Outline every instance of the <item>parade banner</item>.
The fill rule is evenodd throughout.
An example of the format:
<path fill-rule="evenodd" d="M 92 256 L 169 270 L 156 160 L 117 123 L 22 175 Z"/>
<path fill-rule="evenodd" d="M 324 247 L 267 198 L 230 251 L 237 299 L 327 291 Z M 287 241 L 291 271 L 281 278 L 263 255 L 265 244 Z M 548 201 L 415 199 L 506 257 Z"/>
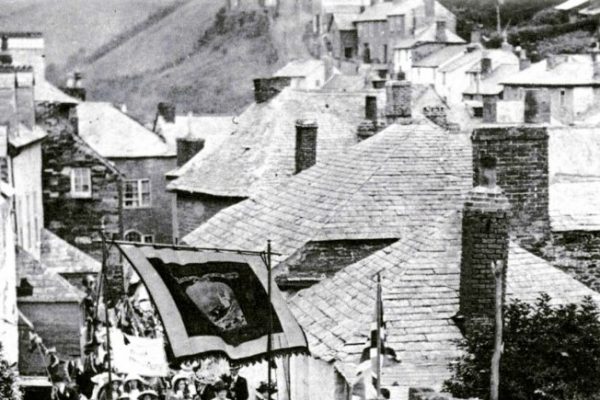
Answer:
<path fill-rule="evenodd" d="M 129 244 L 119 244 L 122 252 L 139 274 L 149 293 L 163 322 L 172 354 L 176 358 L 182 358 L 217 353 L 235 361 L 258 360 L 266 356 L 269 330 L 269 312 L 272 312 L 272 354 L 289 354 L 307 352 L 307 343 L 304 334 L 273 281 L 270 302 L 267 290 L 267 269 L 259 254 L 242 254 L 230 252 L 201 251 L 170 247 L 156 248 L 152 246 Z"/>
<path fill-rule="evenodd" d="M 119 329 L 111 328 L 111 345 L 113 366 L 118 372 L 128 374 L 137 374 L 150 377 L 166 377 L 169 373 L 169 369 L 164 348 L 164 340 L 161 338 L 151 338 L 137 337 L 124 334 Z"/>

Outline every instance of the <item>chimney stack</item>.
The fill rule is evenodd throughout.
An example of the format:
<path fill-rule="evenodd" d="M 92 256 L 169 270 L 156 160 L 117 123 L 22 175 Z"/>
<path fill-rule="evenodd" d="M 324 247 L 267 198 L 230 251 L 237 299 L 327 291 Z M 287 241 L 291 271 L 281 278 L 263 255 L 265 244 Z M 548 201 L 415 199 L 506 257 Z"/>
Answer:
<path fill-rule="evenodd" d="M 317 138 L 318 126 L 316 121 L 312 119 L 298 119 L 295 124 L 296 130 L 295 164 L 295 173 L 299 173 L 312 166 L 316 163 L 317 151 Z"/>
<path fill-rule="evenodd" d="M 444 20 L 440 20 L 436 21 L 436 29 L 435 36 L 436 42 L 447 42 L 448 40 L 446 32 L 446 21 Z"/>
<path fill-rule="evenodd" d="M 20 66 L 16 70 L 16 88 L 15 95 L 18 119 L 20 123 L 21 123 L 31 130 L 35 125 L 34 87 L 34 75 L 33 68 L 29 66 L 25 67 Z"/>
<path fill-rule="evenodd" d="M 378 112 L 377 101 L 377 97 L 375 96 L 366 96 L 365 101 L 365 119 L 374 123 L 377 123 L 377 116 Z"/>
<path fill-rule="evenodd" d="M 412 84 L 408 81 L 401 81 L 393 80 L 387 82 L 385 86 L 386 92 L 386 116 L 388 124 L 410 120 L 412 109 Z"/>
<path fill-rule="evenodd" d="M 462 243 L 459 296 L 459 314 L 466 319 L 467 330 L 473 321 L 479 320 L 493 321 L 495 313 L 495 275 L 493 269 L 494 263 L 503 263 L 505 268 L 508 260 L 509 240 L 509 224 L 510 206 L 509 201 L 502 190 L 496 185 L 496 167 L 497 161 L 494 157 L 484 154 L 473 154 L 479 158 L 477 161 L 480 174 L 478 179 L 479 185 L 473 188 L 468 195 L 463 209 L 462 228 Z M 506 277 L 506 267 L 502 274 Z"/>
<path fill-rule="evenodd" d="M 492 61 L 489 55 L 490 54 L 485 53 L 482 57 L 480 63 L 481 76 L 484 77 L 488 75 L 492 72 Z"/>
<path fill-rule="evenodd" d="M 524 122 L 531 124 L 543 124 L 551 122 L 551 105 L 549 93 L 546 89 L 525 89 L 524 108 Z"/>
<path fill-rule="evenodd" d="M 255 103 L 262 103 L 266 102 L 270 100 L 279 94 L 285 87 L 290 86 L 291 82 L 291 77 L 273 77 L 269 78 L 258 78 L 253 80 L 254 86 Z"/>
<path fill-rule="evenodd" d="M 531 65 L 531 61 L 527 56 L 525 48 L 520 50 L 519 59 L 519 70 L 521 71 L 526 69 L 530 67 Z"/>
<path fill-rule="evenodd" d="M 497 100 L 496 96 L 487 96 L 483 95 L 483 110 L 482 123 L 497 123 Z"/>
<path fill-rule="evenodd" d="M 482 28 L 481 24 L 475 24 L 472 28 L 470 35 L 470 43 L 473 44 L 480 44 L 481 42 L 481 28 Z"/>
<path fill-rule="evenodd" d="M 363 120 L 359 125 L 357 129 L 357 138 L 359 142 L 369 138 L 373 136 L 377 133 L 377 128 L 375 123 L 371 121 L 367 120 Z"/>
<path fill-rule="evenodd" d="M 176 108 L 175 104 L 168 102 L 159 102 L 157 111 L 159 116 L 161 116 L 165 122 L 172 123 L 176 122 L 175 121 L 176 113 Z"/>

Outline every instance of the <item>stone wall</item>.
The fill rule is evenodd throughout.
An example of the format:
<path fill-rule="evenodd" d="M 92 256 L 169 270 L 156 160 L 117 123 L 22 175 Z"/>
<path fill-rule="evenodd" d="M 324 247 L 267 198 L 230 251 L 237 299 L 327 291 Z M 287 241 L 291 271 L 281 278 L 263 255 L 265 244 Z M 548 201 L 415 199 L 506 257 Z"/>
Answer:
<path fill-rule="evenodd" d="M 121 213 L 121 177 L 116 169 L 106 160 L 101 157 L 77 136 L 77 122 L 74 116 L 74 109 L 65 105 L 44 105 L 38 104 L 36 108 L 37 123 L 45 128 L 48 134 L 42 148 L 42 158 L 43 172 L 42 176 L 45 226 L 60 237 L 98 259 L 101 258 L 100 246 L 92 241 L 100 239 L 99 231 L 103 223 L 107 234 L 121 237 L 123 233 Z M 77 167 L 89 168 L 91 172 L 92 194 L 90 198 L 73 198 L 70 193 L 71 185 L 70 170 Z"/>
<path fill-rule="evenodd" d="M 177 192 L 177 215 L 179 232 L 174 232 L 174 237 L 180 241 L 188 234 L 204 223 L 218 212 L 245 199 L 242 198 L 213 196 L 204 194 L 194 194 L 181 192 Z"/>
<path fill-rule="evenodd" d="M 497 161 L 497 183 L 504 191 L 512 206 L 511 231 L 523 246 L 534 252 L 550 239 L 550 222 L 548 210 L 549 199 L 548 156 L 548 134 L 546 128 L 529 126 L 495 126 L 476 129 L 472 134 L 473 152 L 473 165 L 478 166 L 483 155 L 493 156 Z M 474 186 L 478 185 L 479 174 L 477 169 L 474 174 Z"/>

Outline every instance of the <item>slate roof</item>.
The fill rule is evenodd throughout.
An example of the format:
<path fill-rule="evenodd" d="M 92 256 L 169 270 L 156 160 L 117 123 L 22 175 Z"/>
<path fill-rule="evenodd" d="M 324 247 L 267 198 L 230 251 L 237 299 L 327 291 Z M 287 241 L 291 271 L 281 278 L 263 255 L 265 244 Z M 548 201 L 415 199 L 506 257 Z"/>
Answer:
<path fill-rule="evenodd" d="M 36 125 L 31 129 L 26 126 L 20 123 L 17 130 L 9 130 L 9 143 L 16 148 L 20 148 L 44 139 L 48 134 L 40 127 Z M 4 130 L 7 128 L 3 126 L 0 129 Z"/>
<path fill-rule="evenodd" d="M 314 71 L 320 68 L 324 68 L 324 64 L 323 61 L 315 59 L 303 59 L 301 60 L 293 60 L 289 62 L 283 67 L 277 71 L 272 75 L 275 77 L 304 77 L 308 75 Z"/>
<path fill-rule="evenodd" d="M 564 61 L 559 63 L 555 68 L 547 69 L 547 59 L 534 63 L 528 68 L 502 81 L 503 84 L 507 85 L 556 86 L 595 86 L 600 85 L 600 80 L 594 77 L 592 60 L 590 54 L 581 54 L 577 55 L 561 55 Z"/>
<path fill-rule="evenodd" d="M 435 23 L 423 28 L 416 34 L 414 38 L 409 38 L 403 39 L 394 44 L 394 48 L 410 48 L 418 43 L 439 42 L 436 37 L 436 32 L 437 28 Z M 445 29 L 446 39 L 443 43 L 450 44 L 462 44 L 466 41 L 448 29 Z"/>
<path fill-rule="evenodd" d="M 276 250 L 284 255 L 273 260 L 277 263 L 303 247 L 307 241 L 400 238 L 408 231 L 427 222 L 461 203 L 461 197 L 471 184 L 471 151 L 467 134 L 450 134 L 428 121 L 419 120 L 409 125 L 392 125 L 370 138 L 333 157 L 322 160 L 311 168 L 286 180 L 280 185 L 268 187 L 246 200 L 224 210 L 184 238 L 186 243 L 196 246 L 225 246 L 248 249 L 263 249 L 267 239 L 271 239 Z"/>
<path fill-rule="evenodd" d="M 438 67 L 451 60 L 459 56 L 464 53 L 467 49 L 468 45 L 457 45 L 455 46 L 449 46 L 445 47 L 438 51 L 433 53 L 426 57 L 418 61 L 413 63 L 413 67 L 420 68 L 433 68 Z"/>
<path fill-rule="evenodd" d="M 479 87 L 473 83 L 462 93 L 468 94 L 497 95 L 503 91 L 503 86 L 499 83 L 507 77 L 519 71 L 519 67 L 518 64 L 502 64 L 493 69 L 493 70 L 490 74 L 482 78 Z"/>
<path fill-rule="evenodd" d="M 356 28 L 354 24 L 354 20 L 358 17 L 359 13 L 333 13 L 333 23 L 335 23 L 339 31 L 356 30 Z"/>
<path fill-rule="evenodd" d="M 57 236 L 48 230 L 42 229 L 41 258 L 45 267 L 52 272 L 59 274 L 88 273 L 99 273 L 101 269 L 101 263 Z"/>
<path fill-rule="evenodd" d="M 190 115 L 186 116 L 176 116 L 174 123 L 167 123 L 162 121 L 159 127 L 159 132 L 166 140 L 169 145 L 176 150 L 176 141 L 178 138 L 199 139 L 204 139 L 204 147 L 200 153 L 187 163 L 175 170 L 168 173 L 168 177 L 178 177 L 203 160 L 210 154 L 220 148 L 221 144 L 236 130 L 236 117 L 231 115 L 205 115 L 199 116 Z"/>
<path fill-rule="evenodd" d="M 83 299 L 84 294 L 59 275 L 49 269 L 25 250 L 17 246 L 17 280 L 26 279 L 33 287 L 33 296 L 18 297 L 18 303 L 48 303 L 79 302 Z"/>
<path fill-rule="evenodd" d="M 304 91 L 287 88 L 269 102 L 258 104 L 254 103 L 236 119 L 235 129 L 221 145 L 219 150 L 207 155 L 200 153 L 189 162 L 189 168 L 168 186 L 168 190 L 177 190 L 221 196 L 236 197 L 247 197 L 264 185 L 272 184 L 292 175 L 295 171 L 295 120 L 306 117 L 315 118 L 319 125 L 317 149 L 317 158 L 320 159 L 356 143 L 356 129 L 364 114 L 365 92 L 355 92 L 349 93 L 333 92 Z"/>
<path fill-rule="evenodd" d="M 160 136 L 149 130 L 126 114 L 122 112 L 109 103 L 101 102 L 82 102 L 77 106 L 78 120 L 78 130 L 79 136 L 103 157 L 112 158 L 171 157 L 175 157 L 175 152 Z"/>
<path fill-rule="evenodd" d="M 568 0 L 554 7 L 555 9 L 560 10 L 568 11 L 576 8 L 581 7 L 587 4 L 591 0 Z"/>
<path fill-rule="evenodd" d="M 78 104 L 80 101 L 66 94 L 47 81 L 45 80 L 41 80 L 35 82 L 34 89 L 34 98 L 36 102 L 47 102 L 51 103 L 72 104 Z"/>
<path fill-rule="evenodd" d="M 363 90 L 368 87 L 365 77 L 361 75 L 355 75 L 335 74 L 322 86 L 321 90 L 326 91 L 347 91 L 349 92 Z"/>
<path fill-rule="evenodd" d="M 453 211 L 393 244 L 352 265 L 346 267 L 332 277 L 298 293 L 289 299 L 290 308 L 306 333 L 312 355 L 323 360 L 355 367 L 367 337 L 375 302 L 375 283 L 372 277 L 378 270 L 382 272 L 384 312 L 388 335 L 387 344 L 395 350 L 401 364 L 383 369 L 383 384 L 440 388 L 443 380 L 449 377 L 448 364 L 460 352 L 455 341 L 462 336 L 451 319 L 458 311 L 458 293 L 460 278 L 461 236 L 461 211 Z M 507 298 L 534 302 L 541 292 L 548 293 L 555 304 L 578 302 L 585 296 L 590 296 L 600 305 L 600 295 L 536 256 L 511 243 L 509 251 L 507 278 Z"/>

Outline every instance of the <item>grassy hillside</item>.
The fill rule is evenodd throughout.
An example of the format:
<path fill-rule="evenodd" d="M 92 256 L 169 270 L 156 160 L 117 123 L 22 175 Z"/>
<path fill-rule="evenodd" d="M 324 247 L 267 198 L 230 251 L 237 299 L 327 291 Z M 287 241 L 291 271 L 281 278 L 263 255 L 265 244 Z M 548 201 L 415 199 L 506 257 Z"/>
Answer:
<path fill-rule="evenodd" d="M 144 21 L 150 15 L 163 8 L 184 0 L 26 0 L 3 0 L 0 9 L 0 25 L 2 30 L 25 30 L 42 31 L 46 39 L 46 50 L 47 64 L 51 70 L 55 68 L 60 69 L 63 65 L 76 63 L 76 61 L 85 57 L 117 35 Z"/>

